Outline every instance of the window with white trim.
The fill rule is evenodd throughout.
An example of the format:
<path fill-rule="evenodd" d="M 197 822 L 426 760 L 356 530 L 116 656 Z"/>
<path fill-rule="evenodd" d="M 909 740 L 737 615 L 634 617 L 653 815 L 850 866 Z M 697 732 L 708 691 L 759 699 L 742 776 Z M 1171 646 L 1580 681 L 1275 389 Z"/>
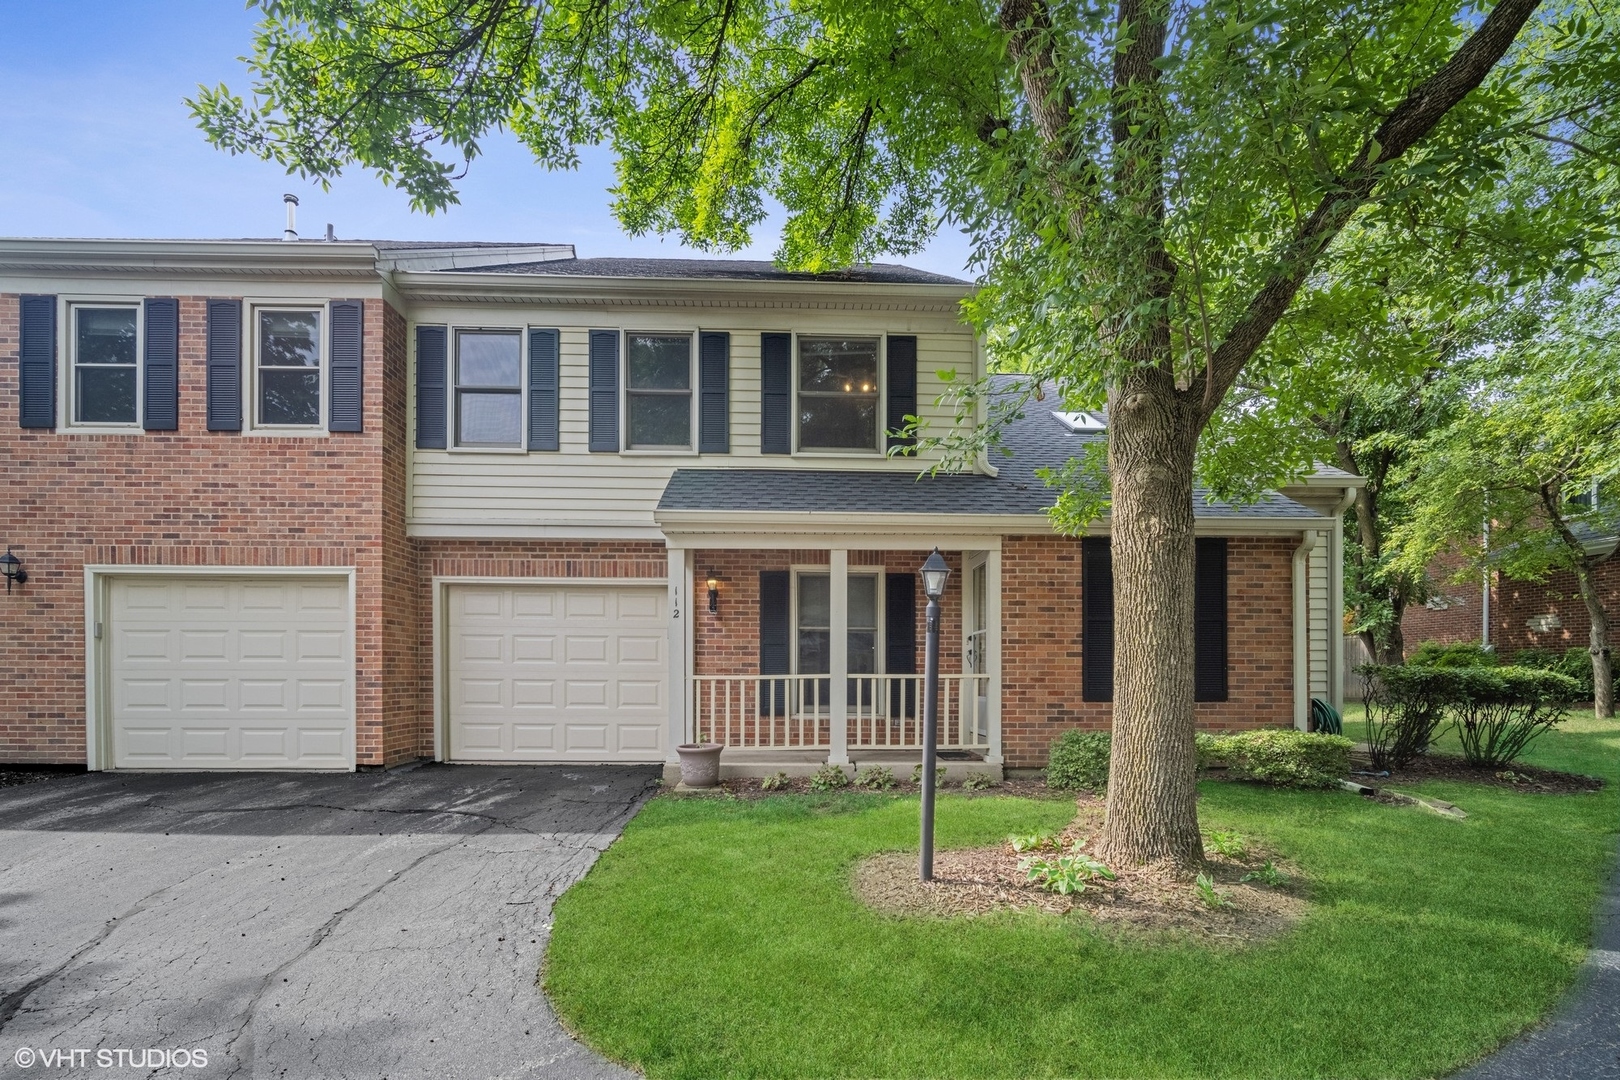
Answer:
<path fill-rule="evenodd" d="M 134 306 L 103 306 L 73 305 L 72 310 L 72 356 L 71 415 L 73 424 L 136 426 L 140 417 L 138 308 Z"/>
<path fill-rule="evenodd" d="M 796 672 L 800 674 L 830 673 L 831 616 L 830 611 L 830 573 L 798 573 L 796 583 L 795 654 Z M 851 675 L 878 673 L 880 628 L 879 579 L 877 574 L 850 572 L 847 586 L 847 670 Z"/>
<path fill-rule="evenodd" d="M 261 309 L 256 312 L 256 377 L 254 427 L 318 427 L 322 424 L 323 358 L 322 311 L 317 309 L 294 310 Z"/>
<path fill-rule="evenodd" d="M 880 412 L 881 341 L 877 338 L 802 337 L 798 338 L 797 435 L 799 450 L 879 450 Z"/>
<path fill-rule="evenodd" d="M 455 444 L 462 447 L 481 448 L 518 448 L 522 445 L 523 425 L 521 334 L 516 331 L 462 330 L 456 336 L 455 379 Z"/>
<path fill-rule="evenodd" d="M 692 338 L 690 334 L 651 334 L 627 332 L 625 336 L 626 350 L 626 446 L 631 449 L 690 449 L 692 445 L 693 380 L 692 375 Z"/>

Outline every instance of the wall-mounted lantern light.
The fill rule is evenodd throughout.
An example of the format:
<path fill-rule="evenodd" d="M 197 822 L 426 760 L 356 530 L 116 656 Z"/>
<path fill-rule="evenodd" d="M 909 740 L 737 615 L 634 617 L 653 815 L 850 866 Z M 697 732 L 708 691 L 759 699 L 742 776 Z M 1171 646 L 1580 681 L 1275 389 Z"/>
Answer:
<path fill-rule="evenodd" d="M 712 614 L 718 614 L 718 598 L 719 580 L 715 572 L 711 570 L 707 579 L 708 599 L 708 611 Z"/>
<path fill-rule="evenodd" d="M 8 595 L 10 593 L 13 583 L 20 585 L 26 583 L 28 576 L 19 558 L 13 554 L 9 545 L 5 554 L 0 557 L 0 571 L 6 579 Z"/>

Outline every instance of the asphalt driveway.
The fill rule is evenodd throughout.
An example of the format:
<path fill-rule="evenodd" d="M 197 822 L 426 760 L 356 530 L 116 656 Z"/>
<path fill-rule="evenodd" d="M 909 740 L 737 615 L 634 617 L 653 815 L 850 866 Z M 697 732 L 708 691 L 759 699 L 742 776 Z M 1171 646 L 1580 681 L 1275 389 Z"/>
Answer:
<path fill-rule="evenodd" d="M 580 1047 L 560 1029 L 536 984 L 555 897 L 586 871 L 651 790 L 658 768 L 428 766 L 403 771 L 359 774 L 90 774 L 0 789 L 0 1074 L 11 1076 L 165 1076 L 325 1078 L 587 1078 L 632 1075 Z M 205 1049 L 207 1066 L 168 1051 Z"/>

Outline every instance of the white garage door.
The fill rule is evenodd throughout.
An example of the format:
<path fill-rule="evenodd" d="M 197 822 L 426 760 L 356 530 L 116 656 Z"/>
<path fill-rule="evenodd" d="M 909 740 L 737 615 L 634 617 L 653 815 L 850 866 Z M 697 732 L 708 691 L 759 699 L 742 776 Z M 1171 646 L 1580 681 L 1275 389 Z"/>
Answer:
<path fill-rule="evenodd" d="M 354 666 L 349 585 L 344 577 L 248 577 L 116 577 L 111 584 L 108 617 L 112 754 L 115 767 L 173 769 L 348 769 L 352 763 Z"/>
<path fill-rule="evenodd" d="M 449 587 L 447 625 L 450 758 L 463 761 L 661 761 L 669 707 L 667 655 L 666 591 L 661 587 L 583 586 L 458 586 Z"/>

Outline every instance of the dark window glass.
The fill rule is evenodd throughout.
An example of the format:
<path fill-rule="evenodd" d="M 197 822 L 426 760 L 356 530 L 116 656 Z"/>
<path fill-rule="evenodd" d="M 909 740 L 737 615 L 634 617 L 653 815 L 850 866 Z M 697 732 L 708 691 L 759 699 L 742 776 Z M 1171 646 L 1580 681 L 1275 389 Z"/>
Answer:
<path fill-rule="evenodd" d="M 259 336 L 258 423 L 267 426 L 316 426 L 320 423 L 321 379 L 320 313 L 313 311 L 267 311 L 259 313 Z"/>
<path fill-rule="evenodd" d="M 79 423 L 134 424 L 138 420 L 137 339 L 135 308 L 75 308 L 74 373 L 74 399 L 75 421 Z"/>
<path fill-rule="evenodd" d="M 691 339 L 689 335 L 626 334 L 628 445 L 632 448 L 689 448 L 691 443 Z"/>
<path fill-rule="evenodd" d="M 521 385 L 521 338 L 516 332 L 468 332 L 457 334 L 457 443 L 462 446 L 513 447 L 521 445 L 523 427 Z"/>
<path fill-rule="evenodd" d="M 798 432 L 800 449 L 877 449 L 879 388 L 879 343 L 877 339 L 801 338 L 799 342 Z"/>
<path fill-rule="evenodd" d="M 800 674 L 824 673 L 830 671 L 830 574 L 800 574 L 798 578 L 797 646 L 798 670 Z M 877 576 L 868 574 L 852 574 L 848 577 L 847 650 L 848 671 L 853 674 L 876 673 L 878 627 Z"/>

